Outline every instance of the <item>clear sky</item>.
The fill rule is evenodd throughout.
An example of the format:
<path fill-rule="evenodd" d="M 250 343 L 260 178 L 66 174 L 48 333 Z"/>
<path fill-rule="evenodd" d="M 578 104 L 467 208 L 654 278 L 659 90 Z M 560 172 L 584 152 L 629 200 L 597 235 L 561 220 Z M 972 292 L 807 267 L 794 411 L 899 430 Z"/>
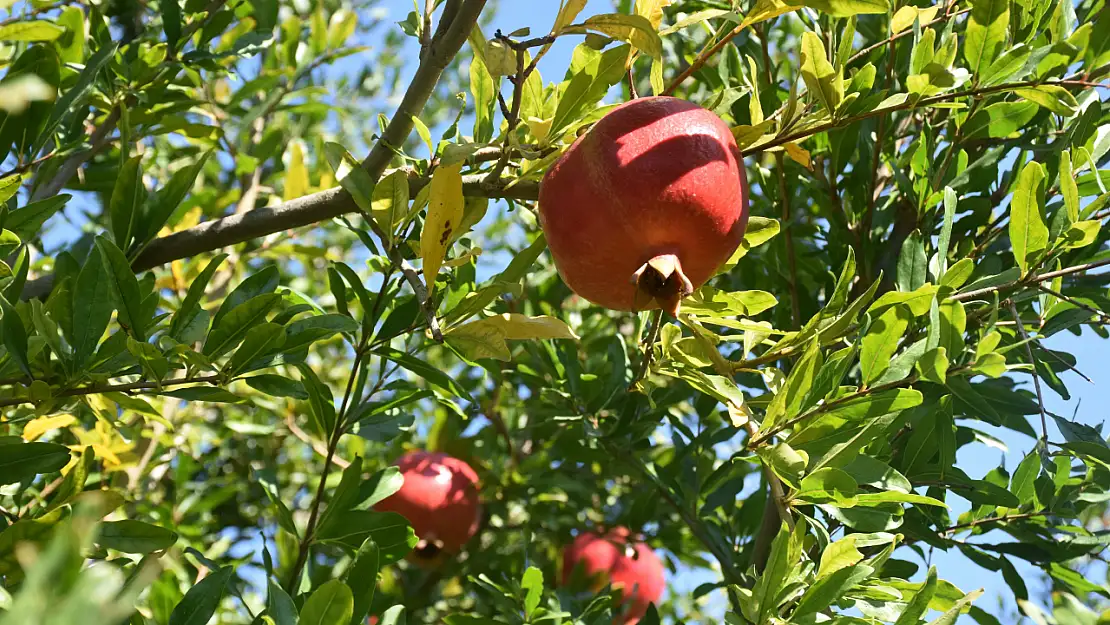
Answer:
<path fill-rule="evenodd" d="M 1065 401 L 1048 388 L 1044 388 L 1047 409 L 1057 414 L 1070 417 L 1078 409 L 1077 420 L 1099 427 L 1105 422 L 1100 409 L 1110 401 L 1110 393 L 1103 382 L 1110 374 L 1105 353 L 1107 345 L 1092 332 L 1087 332 L 1080 338 L 1063 331 L 1047 342 L 1046 347 L 1071 353 L 1076 356 L 1079 366 L 1096 383 L 1090 384 L 1070 372 L 1061 376 L 1071 390 L 1072 400 Z M 986 594 L 976 604 L 989 612 L 1000 614 L 999 603 L 1006 604 L 1012 614 L 1012 595 L 998 574 L 981 568 L 954 551 L 949 553 L 937 552 L 932 555 L 932 563 L 938 566 L 939 575 L 966 591 L 985 586 Z M 976 423 L 977 427 L 997 437 L 1009 448 L 1005 451 L 978 442 L 963 447 L 958 456 L 959 465 L 972 477 L 980 477 L 1003 462 L 1010 472 L 1032 448 L 1034 441 L 1002 429 Z M 508 32 L 530 26 L 533 37 L 546 33 L 553 22 L 559 6 L 559 0 L 499 0 L 495 5 L 497 10 L 487 36 L 496 28 Z M 580 38 L 560 38 L 538 65 L 546 83 L 560 80 L 569 62 L 571 52 Z M 669 581 L 674 592 L 691 592 L 697 585 L 717 577 L 709 572 L 682 571 Z M 384 0 L 382 6 L 390 12 L 386 23 L 402 20 L 413 7 L 412 0 Z M 612 12 L 612 0 L 589 0 L 583 15 Z M 1018 566 L 1033 591 L 1038 588 L 1032 580 L 1037 571 Z M 986 542 L 1004 539 L 1008 536 L 997 531 L 975 540 Z M 902 550 L 899 557 L 913 561 L 926 568 L 913 552 Z M 953 515 L 967 510 L 967 504 L 961 500 L 953 506 Z M 1031 383 L 1028 375 L 1016 373 L 1016 379 L 1030 387 Z M 1050 423 L 1050 439 L 1059 440 L 1058 433 Z M 415 59 L 416 47 L 410 43 L 411 59 Z M 410 61 L 408 75 L 415 69 L 415 61 Z M 966 615 L 959 623 L 974 623 Z"/>

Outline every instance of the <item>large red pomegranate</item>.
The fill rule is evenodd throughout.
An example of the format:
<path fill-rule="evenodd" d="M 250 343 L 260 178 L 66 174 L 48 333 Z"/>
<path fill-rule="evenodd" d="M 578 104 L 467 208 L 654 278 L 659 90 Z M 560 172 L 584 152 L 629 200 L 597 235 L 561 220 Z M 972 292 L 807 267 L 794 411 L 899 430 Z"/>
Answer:
<path fill-rule="evenodd" d="M 646 97 L 627 102 L 607 114 L 582 136 L 549 168 L 542 182 L 539 199 L 540 221 L 560 276 L 574 292 L 595 303 L 618 311 L 660 308 L 677 315 L 680 300 L 709 279 L 741 243 L 748 216 L 748 186 L 740 153 L 728 126 L 713 113 L 694 104 L 670 97 Z"/>
<path fill-rule="evenodd" d="M 405 480 L 399 491 L 376 505 L 377 510 L 398 512 L 408 520 L 420 541 L 417 547 L 417 555 L 431 560 L 440 552 L 456 552 L 477 532 L 480 519 L 480 507 L 477 474 L 466 462 L 445 454 L 416 451 L 402 456 L 396 464 Z"/>
<path fill-rule="evenodd" d="M 649 604 L 659 601 L 665 586 L 664 567 L 662 562 L 649 546 L 632 538 L 626 528 L 615 528 L 605 533 L 580 533 L 563 554 L 562 585 L 569 585 L 574 578 L 576 569 L 580 567 L 581 573 L 591 580 L 593 590 L 599 590 L 607 584 L 622 589 L 622 612 L 614 622 L 634 625 L 647 611 Z"/>

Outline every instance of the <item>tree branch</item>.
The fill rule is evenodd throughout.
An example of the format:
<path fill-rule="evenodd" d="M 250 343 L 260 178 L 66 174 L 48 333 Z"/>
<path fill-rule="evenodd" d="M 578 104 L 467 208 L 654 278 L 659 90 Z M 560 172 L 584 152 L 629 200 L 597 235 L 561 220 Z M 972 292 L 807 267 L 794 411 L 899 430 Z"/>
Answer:
<path fill-rule="evenodd" d="M 211 221 L 154 240 L 132 264 L 134 271 L 142 271 L 184 258 L 254 239 L 285 230 L 311 225 L 345 214 L 358 212 L 358 207 L 351 196 L 341 188 L 333 188 L 269 207 L 263 207 Z M 464 194 L 473 197 L 507 198 L 533 200 L 538 197 L 538 182 L 522 182 L 508 186 L 508 182 L 486 182 L 484 173 L 463 176 Z M 47 275 L 28 281 L 23 292 L 23 299 L 42 297 L 49 294 L 53 286 L 53 275 Z M 431 181 L 426 177 L 410 177 L 410 193 L 413 197 Z"/>

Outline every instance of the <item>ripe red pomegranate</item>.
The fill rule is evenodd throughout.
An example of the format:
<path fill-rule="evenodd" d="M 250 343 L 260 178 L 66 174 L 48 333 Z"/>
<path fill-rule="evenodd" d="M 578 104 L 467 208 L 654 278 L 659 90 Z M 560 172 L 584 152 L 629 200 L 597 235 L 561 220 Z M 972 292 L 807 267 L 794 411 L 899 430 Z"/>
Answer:
<path fill-rule="evenodd" d="M 615 528 L 604 534 L 588 533 L 579 534 L 569 547 L 564 551 L 562 581 L 563 586 L 571 583 L 577 566 L 593 582 L 592 590 L 599 590 L 609 583 L 615 588 L 623 588 L 622 612 L 613 622 L 634 625 L 645 615 L 650 603 L 659 601 L 665 585 L 663 563 L 649 546 L 633 539 L 626 528 Z"/>
<path fill-rule="evenodd" d="M 405 480 L 401 489 L 375 506 L 377 510 L 398 512 L 408 520 L 420 541 L 417 546 L 416 555 L 425 559 L 434 559 L 441 551 L 451 553 L 458 551 L 477 531 L 480 519 L 480 507 L 477 474 L 467 463 L 445 454 L 416 451 L 402 456 L 396 464 Z"/>
<path fill-rule="evenodd" d="M 647 97 L 630 101 L 612 110 L 583 135 L 549 168 L 541 184 L 538 214 L 559 274 L 574 292 L 599 305 L 618 310 L 660 308 L 677 315 L 680 300 L 709 279 L 741 243 L 748 216 L 748 186 L 740 153 L 728 126 L 713 113 L 694 104 L 670 97 Z"/>

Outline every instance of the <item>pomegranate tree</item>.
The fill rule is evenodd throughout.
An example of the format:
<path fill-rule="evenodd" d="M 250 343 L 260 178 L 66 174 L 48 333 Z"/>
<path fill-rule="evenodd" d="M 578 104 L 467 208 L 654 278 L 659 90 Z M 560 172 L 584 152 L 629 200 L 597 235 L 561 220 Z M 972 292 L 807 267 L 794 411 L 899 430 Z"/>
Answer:
<path fill-rule="evenodd" d="M 592 532 L 579 534 L 563 554 L 562 585 L 569 585 L 580 575 L 589 580 L 591 589 L 596 591 L 609 584 L 622 591 L 622 609 L 615 622 L 633 625 L 647 612 L 649 604 L 659 601 L 665 586 L 664 568 L 661 560 L 647 544 L 634 539 L 626 528 L 615 528 L 605 533 Z"/>
<path fill-rule="evenodd" d="M 429 560 L 441 552 L 455 553 L 477 532 L 480 518 L 480 508 L 477 473 L 465 462 L 442 453 L 415 451 L 402 456 L 396 464 L 404 478 L 404 483 L 398 492 L 377 504 L 377 510 L 398 512 L 408 520 L 420 541 L 417 546 L 416 556 Z"/>
<path fill-rule="evenodd" d="M 715 114 L 692 103 L 669 97 L 638 98 L 615 108 L 578 139 L 548 170 L 540 186 L 539 215 L 555 264 L 564 281 L 574 292 L 601 306 L 622 311 L 660 308 L 677 315 L 680 300 L 708 280 L 741 244 L 748 215 L 748 187 L 740 153 L 728 126 Z"/>

